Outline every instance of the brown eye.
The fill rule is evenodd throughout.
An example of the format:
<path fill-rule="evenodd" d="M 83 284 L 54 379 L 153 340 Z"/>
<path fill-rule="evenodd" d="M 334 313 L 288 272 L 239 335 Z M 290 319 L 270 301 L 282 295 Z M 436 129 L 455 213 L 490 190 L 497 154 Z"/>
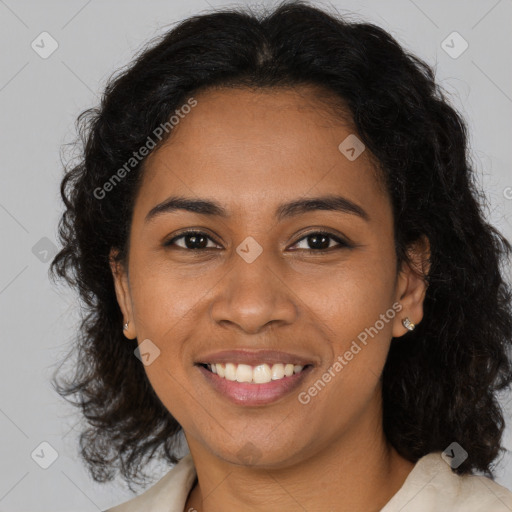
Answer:
<path fill-rule="evenodd" d="M 321 252 L 328 251 L 336 247 L 330 245 L 332 239 L 338 244 L 337 248 L 350 247 L 350 244 L 341 239 L 337 236 L 329 232 L 316 231 L 308 234 L 304 237 L 299 240 L 295 245 L 296 245 L 306 239 L 307 247 L 301 249 L 312 252 Z"/>
<path fill-rule="evenodd" d="M 194 250 L 208 249 L 213 247 L 207 247 L 208 241 L 214 242 L 212 238 L 205 233 L 198 231 L 187 231 L 179 235 L 164 243 L 165 247 L 175 245 L 183 249 Z M 183 245 L 176 244 L 175 241 L 183 239 Z"/>

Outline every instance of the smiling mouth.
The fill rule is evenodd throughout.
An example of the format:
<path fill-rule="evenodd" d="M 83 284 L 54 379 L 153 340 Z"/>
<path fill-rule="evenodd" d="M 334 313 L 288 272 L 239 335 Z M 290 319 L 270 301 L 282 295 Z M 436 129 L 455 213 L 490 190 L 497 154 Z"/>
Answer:
<path fill-rule="evenodd" d="M 303 371 L 312 365 L 311 364 L 303 365 L 285 364 L 281 363 L 269 364 L 265 363 L 253 366 L 245 364 L 225 363 L 214 363 L 210 364 L 204 363 L 197 364 L 223 379 L 230 381 L 242 383 L 263 384 L 288 378 Z"/>

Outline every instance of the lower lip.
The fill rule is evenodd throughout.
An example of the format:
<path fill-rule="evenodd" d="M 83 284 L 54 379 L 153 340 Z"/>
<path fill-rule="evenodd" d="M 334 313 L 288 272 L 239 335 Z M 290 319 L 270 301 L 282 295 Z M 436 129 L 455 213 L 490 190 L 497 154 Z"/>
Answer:
<path fill-rule="evenodd" d="M 196 366 L 216 391 L 237 405 L 252 406 L 265 405 L 276 401 L 287 395 L 300 386 L 303 381 L 313 368 L 313 366 L 309 366 L 298 373 L 288 377 L 261 384 L 251 383 L 240 383 L 236 381 L 231 381 L 221 377 L 202 366 L 198 365 Z"/>

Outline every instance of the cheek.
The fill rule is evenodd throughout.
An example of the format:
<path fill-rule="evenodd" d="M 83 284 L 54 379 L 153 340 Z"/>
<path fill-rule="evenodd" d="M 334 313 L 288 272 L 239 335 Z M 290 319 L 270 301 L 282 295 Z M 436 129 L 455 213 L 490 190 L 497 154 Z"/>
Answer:
<path fill-rule="evenodd" d="M 173 364 L 173 358 L 168 349 L 164 350 L 156 360 L 150 365 L 144 368 L 147 376 L 154 391 L 164 406 L 182 427 L 188 427 L 191 422 L 191 396 L 190 391 L 186 391 L 183 384 L 184 380 L 184 375 L 181 368 L 176 368 Z M 194 399 L 194 404 L 199 407 L 202 403 Z"/>
<path fill-rule="evenodd" d="M 153 389 L 166 408 L 180 424 L 187 423 L 187 411 L 190 407 L 190 392 L 186 390 L 187 372 L 191 370 L 185 363 L 184 353 L 189 335 L 191 310 L 196 306 L 197 298 L 171 277 L 152 271 L 139 275 L 137 280 L 133 275 L 135 285 L 132 290 L 139 348 L 142 353 L 142 344 L 150 340 L 149 351 L 152 355 L 150 364 L 144 364 L 144 369 Z"/>
<path fill-rule="evenodd" d="M 166 343 L 173 330 L 175 339 L 180 337 L 175 334 L 184 330 L 190 315 L 195 315 L 202 304 L 202 298 L 212 285 L 208 286 L 207 279 L 198 277 L 194 278 L 190 277 L 190 272 L 187 277 L 181 277 L 175 269 L 148 266 L 139 268 L 132 278 L 133 284 L 132 293 L 138 333 L 146 337 L 158 339 Z"/>
<path fill-rule="evenodd" d="M 306 295 L 308 308 L 314 313 L 314 317 L 318 319 L 321 332 L 330 347 L 332 363 L 338 362 L 331 372 L 335 374 L 336 378 L 332 377 L 332 381 L 339 381 L 339 385 L 335 385 L 340 394 L 348 392 L 352 397 L 371 392 L 375 386 L 386 360 L 392 336 L 393 325 L 400 306 L 394 303 L 394 286 L 393 275 L 389 270 L 376 262 L 370 265 L 354 265 L 345 267 L 335 279 L 331 278 L 325 281 L 325 286 L 309 289 Z"/>
<path fill-rule="evenodd" d="M 336 343 L 340 342 L 338 349 L 342 350 L 346 342 L 357 337 L 360 332 L 374 325 L 376 321 L 392 307 L 394 300 L 394 277 L 390 269 L 392 265 L 384 265 L 379 261 L 361 259 L 349 262 L 329 271 L 328 275 L 304 276 L 292 286 L 294 290 L 300 290 L 299 297 L 323 324 L 327 333 L 334 335 Z M 383 325 L 379 322 L 378 330 L 385 336 L 391 333 L 391 321 Z"/>

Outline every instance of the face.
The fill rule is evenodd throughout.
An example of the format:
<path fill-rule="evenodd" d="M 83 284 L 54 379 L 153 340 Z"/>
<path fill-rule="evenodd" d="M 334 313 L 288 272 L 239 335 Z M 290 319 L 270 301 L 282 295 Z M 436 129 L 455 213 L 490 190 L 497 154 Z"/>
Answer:
<path fill-rule="evenodd" d="M 380 377 L 392 339 L 408 332 L 400 321 L 407 315 L 415 324 L 421 320 L 425 286 L 407 267 L 396 273 L 392 210 L 389 197 L 377 181 L 366 150 L 356 157 L 338 146 L 355 132 L 343 120 L 330 119 L 311 89 L 270 91 L 222 90 L 204 92 L 196 96 L 197 104 L 179 123 L 168 142 L 148 157 L 143 181 L 133 210 L 128 268 L 112 267 L 119 304 L 129 325 L 126 336 L 138 340 L 148 354 L 145 371 L 160 400 L 183 427 L 190 447 L 237 464 L 248 450 L 253 462 L 268 467 L 299 461 L 342 440 L 362 434 L 369 425 L 380 423 Z M 199 365 L 215 361 L 248 364 L 261 369 L 247 375 L 245 365 L 236 376 L 240 380 L 275 372 L 267 384 L 232 382 Z M 164 206 L 171 196 L 204 202 L 193 209 Z M 299 373 L 282 377 L 279 363 L 305 366 Z M 335 209 L 307 200 L 341 197 Z M 282 207 L 295 202 L 303 206 Z"/>

